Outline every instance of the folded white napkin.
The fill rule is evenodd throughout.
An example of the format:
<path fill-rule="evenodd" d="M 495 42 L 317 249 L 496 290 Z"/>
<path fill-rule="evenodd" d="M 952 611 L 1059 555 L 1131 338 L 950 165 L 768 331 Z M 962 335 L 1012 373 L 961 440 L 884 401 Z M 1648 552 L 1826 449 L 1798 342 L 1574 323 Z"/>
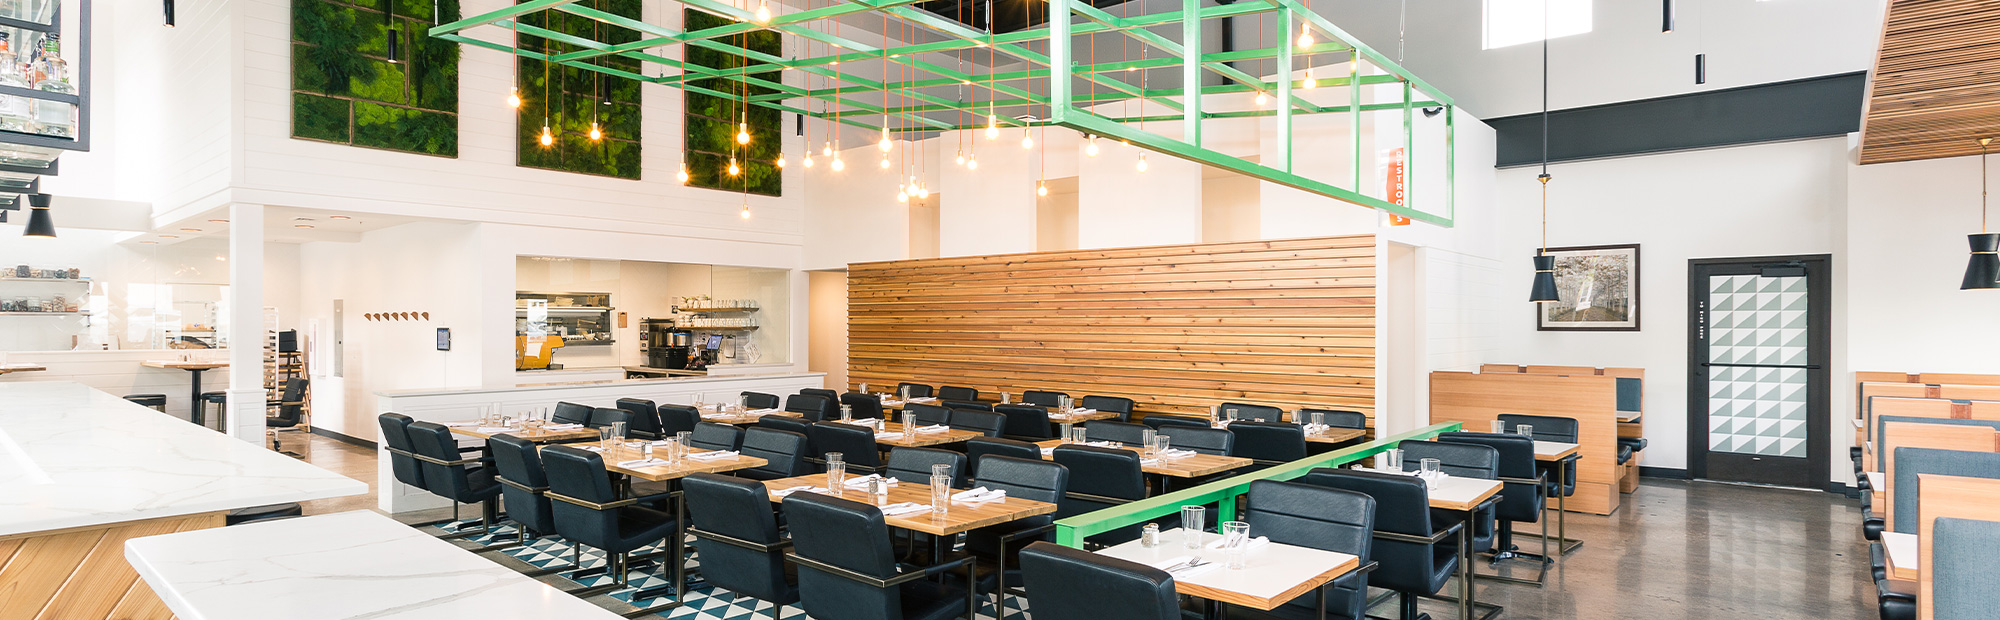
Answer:
<path fill-rule="evenodd" d="M 656 466 L 666 464 L 666 461 L 656 458 L 641 459 L 619 462 L 617 466 L 623 468 L 632 468 Z"/>
<path fill-rule="evenodd" d="M 934 402 L 938 400 L 936 397 L 915 397 L 908 399 L 908 402 L 917 403 L 921 403 Z"/>
<path fill-rule="evenodd" d="M 1159 452 L 1160 457 L 1169 459 L 1178 458 L 1183 458 L 1197 455 L 1198 453 L 1192 450 L 1169 448 Z"/>
<path fill-rule="evenodd" d="M 1306 434 L 1319 434 L 1331 429 L 1330 425 L 1322 424 L 1308 424 L 1303 429 Z"/>
<path fill-rule="evenodd" d="M 982 502 L 1000 500 L 1006 498 L 1006 492 L 1002 490 L 989 489 L 983 486 L 973 489 L 952 494 L 952 501 L 969 502 Z"/>
<path fill-rule="evenodd" d="M 483 433 L 503 433 L 519 431 L 519 428 L 507 427 L 489 427 L 483 426 L 477 428 L 477 431 Z"/>
<path fill-rule="evenodd" d="M 1162 560 L 1153 562 L 1148 565 L 1156 569 L 1164 570 L 1170 567 L 1185 563 L 1192 559 L 1192 556 L 1185 555 L 1181 555 Z"/>
<path fill-rule="evenodd" d="M 761 415 L 777 413 L 781 409 L 773 408 L 764 408 L 751 410 L 745 412 L 746 415 Z"/>
<path fill-rule="evenodd" d="M 911 502 L 901 502 L 899 503 L 882 506 L 881 509 L 885 516 L 904 516 L 929 511 L 930 507 L 928 505 Z"/>
<path fill-rule="evenodd" d="M 1269 538 L 1265 536 L 1260 536 L 1249 539 L 1244 546 L 1245 550 L 1255 549 L 1270 542 Z M 1220 539 L 1207 545 L 1207 548 L 1212 549 L 1220 550 L 1224 548 L 1225 540 Z"/>
<path fill-rule="evenodd" d="M 1142 458 L 1141 461 L 1142 466 L 1145 465 L 1155 465 L 1159 463 L 1160 459 L 1156 458 Z"/>
<path fill-rule="evenodd" d="M 559 424 L 547 425 L 543 427 L 545 430 L 554 431 L 574 430 L 583 428 L 583 424 L 569 423 L 564 424 Z"/>
<path fill-rule="evenodd" d="M 740 454 L 736 451 L 711 451 L 713 452 L 693 453 L 686 455 L 689 459 L 708 461 L 735 457 Z"/>
<path fill-rule="evenodd" d="M 463 421 L 459 422 L 449 422 L 443 423 L 444 426 L 449 427 L 461 427 L 474 426 L 478 424 L 477 422 L 470 422 Z"/>
<path fill-rule="evenodd" d="M 886 479 L 888 486 L 895 486 L 900 482 L 896 479 L 892 478 L 886 478 L 878 474 L 871 474 L 869 475 L 855 478 L 848 480 L 843 483 L 846 486 L 860 488 L 865 488 L 871 480 L 878 479 Z"/>
<path fill-rule="evenodd" d="M 1077 408 L 1063 414 L 1063 415 L 1070 416 L 1089 415 L 1098 412 L 1094 409 L 1082 408 Z"/>
<path fill-rule="evenodd" d="M 903 434 L 900 432 L 879 432 L 874 434 L 876 439 L 889 439 L 900 438 Z"/>
<path fill-rule="evenodd" d="M 596 452 L 600 453 L 604 451 L 603 447 L 591 445 L 587 445 L 585 446 L 580 446 L 581 449 L 592 452 Z"/>
<path fill-rule="evenodd" d="M 771 493 L 781 498 L 797 492 L 808 492 L 823 493 L 829 490 L 823 487 L 817 487 L 810 485 L 802 485 L 775 491 Z"/>
<path fill-rule="evenodd" d="M 891 398 L 885 398 L 880 401 L 885 407 L 897 407 L 905 404 L 905 402 Z"/>
<path fill-rule="evenodd" d="M 932 434 L 937 433 L 943 433 L 951 430 L 949 426 L 945 425 L 931 425 L 929 426 L 922 426 L 917 428 L 915 432 L 922 433 Z"/>

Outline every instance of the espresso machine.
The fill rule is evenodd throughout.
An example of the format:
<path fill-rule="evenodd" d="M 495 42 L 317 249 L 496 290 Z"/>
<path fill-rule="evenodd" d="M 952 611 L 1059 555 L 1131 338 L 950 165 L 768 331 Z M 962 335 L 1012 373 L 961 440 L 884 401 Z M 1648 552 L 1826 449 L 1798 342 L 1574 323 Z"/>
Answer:
<path fill-rule="evenodd" d="M 677 327 L 673 319 L 644 318 L 642 322 L 642 343 L 645 349 L 647 365 L 654 368 L 677 369 L 686 369 L 689 363 L 693 333 Z"/>

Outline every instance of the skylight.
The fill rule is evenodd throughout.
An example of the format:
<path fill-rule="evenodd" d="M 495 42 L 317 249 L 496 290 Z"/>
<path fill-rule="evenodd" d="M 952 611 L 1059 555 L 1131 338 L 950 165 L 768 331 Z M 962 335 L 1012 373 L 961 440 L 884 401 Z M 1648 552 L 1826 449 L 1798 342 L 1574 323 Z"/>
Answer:
<path fill-rule="evenodd" d="M 1484 49 L 1493 49 L 1590 32 L 1592 28 L 1592 0 L 1484 0 Z M 1546 23 L 1543 14 L 1545 6 L 1548 13 Z"/>

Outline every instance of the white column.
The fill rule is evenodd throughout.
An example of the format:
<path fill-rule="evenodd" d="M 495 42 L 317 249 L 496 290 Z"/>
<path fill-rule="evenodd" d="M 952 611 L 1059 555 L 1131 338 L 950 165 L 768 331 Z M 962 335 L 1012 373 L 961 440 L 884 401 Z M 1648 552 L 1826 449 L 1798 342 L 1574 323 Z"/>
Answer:
<path fill-rule="evenodd" d="M 229 211 L 230 227 L 229 298 L 232 320 L 228 328 L 230 373 L 227 393 L 230 435 L 248 442 L 263 444 L 266 395 L 263 384 L 264 335 L 263 331 L 265 211 L 263 205 L 231 204 Z"/>

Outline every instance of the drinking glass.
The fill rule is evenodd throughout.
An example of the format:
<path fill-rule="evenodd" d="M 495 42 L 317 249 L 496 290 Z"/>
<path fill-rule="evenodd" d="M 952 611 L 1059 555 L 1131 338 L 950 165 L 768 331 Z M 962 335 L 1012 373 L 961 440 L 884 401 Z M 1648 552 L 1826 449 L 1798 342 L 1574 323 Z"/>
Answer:
<path fill-rule="evenodd" d="M 1245 569 L 1245 557 L 1249 540 L 1249 523 L 1240 521 L 1230 521 L 1222 523 L 1220 527 L 1228 569 Z"/>
<path fill-rule="evenodd" d="M 624 422 L 615 422 L 611 424 L 611 432 L 614 437 L 623 439 L 629 437 L 627 429 L 628 423 Z"/>
<path fill-rule="evenodd" d="M 599 433 L 600 447 L 607 450 L 612 447 L 613 430 L 610 426 L 597 429 Z"/>
<path fill-rule="evenodd" d="M 1087 428 L 1081 426 L 1077 426 L 1072 428 L 1072 443 L 1081 444 L 1087 443 Z"/>
<path fill-rule="evenodd" d="M 1164 454 L 1168 451 L 1171 445 L 1171 438 L 1167 435 L 1154 435 L 1152 444 L 1155 455 L 1164 458 Z"/>
<path fill-rule="evenodd" d="M 1325 426 L 1325 413 L 1320 411 L 1315 411 L 1310 413 L 1310 421 L 1311 425 L 1317 428 Z"/>
<path fill-rule="evenodd" d="M 1426 476 L 1435 476 L 1441 472 L 1441 460 L 1434 458 L 1424 458 L 1420 460 L 1420 472 Z"/>
<path fill-rule="evenodd" d="M 914 413 L 907 411 L 901 412 L 901 419 L 902 433 L 906 439 L 913 438 L 917 428 L 914 417 Z"/>
<path fill-rule="evenodd" d="M 1491 422 L 1491 433 L 1498 434 L 1505 434 L 1505 422 L 1501 420 L 1496 419 Z"/>
<path fill-rule="evenodd" d="M 694 395 L 694 407 L 699 410 L 705 408 L 705 395 L 697 393 L 699 394 Z"/>
<path fill-rule="evenodd" d="M 844 455 L 840 452 L 828 452 L 823 455 L 826 462 L 826 486 L 831 494 L 835 496 L 842 495 L 845 479 L 844 474 L 845 470 Z"/>
<path fill-rule="evenodd" d="M 904 401 L 908 401 L 910 397 L 910 386 L 904 385 L 899 385 L 897 393 L 898 399 Z"/>
<path fill-rule="evenodd" d="M 933 514 L 941 515 L 946 513 L 952 491 L 951 484 L 951 477 L 947 474 L 940 474 L 934 473 L 931 477 L 930 489 L 931 493 L 931 510 Z M 932 471 L 937 472 L 939 467 L 948 469 L 949 465 L 934 465 Z"/>
<path fill-rule="evenodd" d="M 1199 557 L 1202 544 L 1201 531 L 1203 527 L 1205 507 L 1196 505 L 1189 505 L 1181 507 L 1181 513 L 1184 547 L 1193 551 Z"/>
<path fill-rule="evenodd" d="M 1386 463 L 1383 469 L 1390 471 L 1402 471 L 1402 449 L 1391 448 L 1386 450 L 1383 454 L 1386 459 Z"/>
<path fill-rule="evenodd" d="M 1225 416 L 1225 420 L 1232 423 L 1238 420 L 1240 413 L 1237 408 L 1227 408 L 1224 410 Z"/>
<path fill-rule="evenodd" d="M 864 382 L 859 384 L 858 389 L 858 393 L 865 394 L 869 393 L 869 384 Z"/>
<path fill-rule="evenodd" d="M 1004 392 L 1000 392 L 999 400 L 999 404 L 1008 404 L 1010 400 L 1010 393 L 1002 391 Z"/>
<path fill-rule="evenodd" d="M 678 465 L 682 460 L 683 453 L 678 438 L 669 438 L 664 440 L 666 442 L 664 446 L 666 455 L 666 461 L 671 465 Z"/>
<path fill-rule="evenodd" d="M 1074 424 L 1069 422 L 1059 423 L 1060 431 L 1059 438 L 1065 442 L 1071 442 L 1074 436 Z"/>
<path fill-rule="evenodd" d="M 1158 457 L 1158 451 L 1155 447 L 1157 435 L 1157 429 L 1147 428 L 1141 431 L 1141 449 L 1146 451 L 1146 457 Z"/>
<path fill-rule="evenodd" d="M 1522 424 L 1516 426 L 1516 434 L 1534 439 L 1534 438 L 1532 425 Z"/>
<path fill-rule="evenodd" d="M 840 406 L 840 421 L 843 423 L 851 423 L 853 420 L 852 409 L 850 405 L 844 404 Z"/>
<path fill-rule="evenodd" d="M 950 482 L 950 470 L 951 466 L 948 464 L 934 464 L 931 466 L 932 476 L 934 480 L 938 477 L 943 476 L 946 480 L 946 485 L 949 486 Z"/>
<path fill-rule="evenodd" d="M 639 450 L 643 459 L 650 461 L 654 458 L 654 446 L 649 442 L 644 442 L 639 445 Z"/>
<path fill-rule="evenodd" d="M 1070 396 L 1064 395 L 1060 395 L 1058 398 L 1058 406 L 1059 410 L 1066 413 L 1073 410 L 1073 402 Z"/>
<path fill-rule="evenodd" d="M 737 405 L 741 410 L 749 410 L 749 398 L 747 394 L 740 394 Z"/>

